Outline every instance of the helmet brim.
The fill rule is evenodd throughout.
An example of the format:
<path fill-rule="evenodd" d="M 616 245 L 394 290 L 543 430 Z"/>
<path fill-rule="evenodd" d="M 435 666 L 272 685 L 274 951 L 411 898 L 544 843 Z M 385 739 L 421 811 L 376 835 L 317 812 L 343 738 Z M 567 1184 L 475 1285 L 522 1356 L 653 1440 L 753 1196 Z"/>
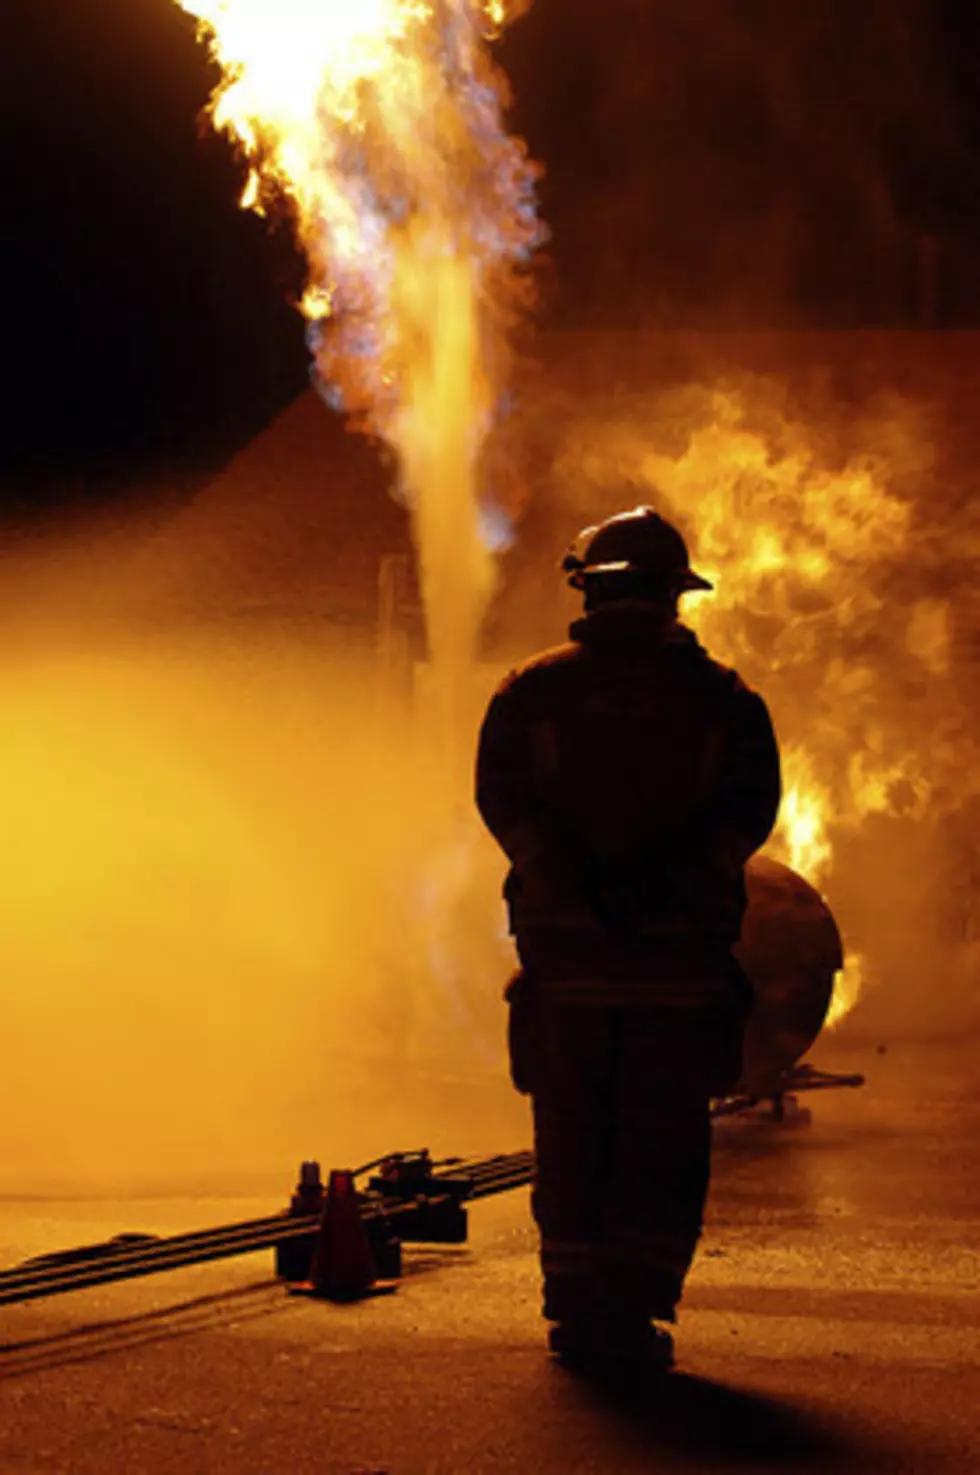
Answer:
<path fill-rule="evenodd" d="M 684 570 L 681 592 L 710 591 L 715 587 L 711 582 L 692 570 Z"/>
<path fill-rule="evenodd" d="M 574 569 L 573 577 L 569 581 L 573 588 L 581 588 L 585 579 L 591 577 L 610 577 L 619 574 L 631 574 L 646 575 L 654 577 L 662 572 L 628 560 L 594 565 L 583 564 L 571 565 L 567 559 L 565 565 L 566 570 Z M 666 577 L 677 589 L 679 593 L 713 590 L 715 585 L 689 568 L 676 572 L 672 571 Z"/>

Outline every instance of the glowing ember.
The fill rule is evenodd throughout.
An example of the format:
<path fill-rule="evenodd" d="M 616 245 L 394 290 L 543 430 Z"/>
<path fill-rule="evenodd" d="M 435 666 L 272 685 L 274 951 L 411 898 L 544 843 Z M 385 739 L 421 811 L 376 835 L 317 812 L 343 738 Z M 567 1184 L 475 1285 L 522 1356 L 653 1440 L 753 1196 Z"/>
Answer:
<path fill-rule="evenodd" d="M 508 333 L 523 290 L 521 268 L 539 239 L 532 198 L 533 174 L 521 143 L 507 135 L 502 124 L 503 84 L 489 57 L 487 41 L 519 8 L 503 0 L 176 0 L 198 20 L 224 75 L 212 101 L 214 124 L 232 134 L 252 167 L 241 204 L 261 212 L 277 200 L 288 200 L 309 268 L 302 304 L 321 386 L 362 428 L 383 437 L 399 455 L 403 495 L 414 512 L 433 663 L 452 671 L 469 658 L 495 573 L 479 504 L 492 501 L 494 489 L 485 485 L 485 447 L 508 372 Z"/>

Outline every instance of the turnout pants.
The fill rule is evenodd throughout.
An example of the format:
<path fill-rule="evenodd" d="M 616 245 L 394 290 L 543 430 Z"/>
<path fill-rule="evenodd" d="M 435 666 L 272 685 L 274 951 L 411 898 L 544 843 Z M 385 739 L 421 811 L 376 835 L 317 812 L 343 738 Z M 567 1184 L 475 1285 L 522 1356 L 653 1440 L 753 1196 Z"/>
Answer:
<path fill-rule="evenodd" d="M 532 1205 L 540 1232 L 545 1317 L 552 1320 L 672 1321 L 700 1235 L 710 1170 L 710 1099 L 737 1080 L 745 1010 L 737 1003 L 720 1000 L 711 1007 L 672 1009 L 651 1004 L 610 1006 L 560 999 L 530 986 L 523 1002 L 524 1023 L 511 1033 L 516 1077 L 532 1097 L 537 1166 Z"/>

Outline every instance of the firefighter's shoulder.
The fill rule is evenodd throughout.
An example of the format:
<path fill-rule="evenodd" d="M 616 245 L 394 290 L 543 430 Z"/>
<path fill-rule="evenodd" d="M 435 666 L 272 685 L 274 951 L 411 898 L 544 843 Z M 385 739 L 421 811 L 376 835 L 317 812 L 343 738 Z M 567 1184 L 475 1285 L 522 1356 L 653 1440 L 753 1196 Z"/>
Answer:
<path fill-rule="evenodd" d="M 702 661 L 710 673 L 709 678 L 720 692 L 736 701 L 743 702 L 747 699 L 761 700 L 759 695 L 736 669 L 718 661 L 701 648 Z"/>
<path fill-rule="evenodd" d="M 703 688 L 710 708 L 725 725 L 745 736 L 768 741 L 772 728 L 772 718 L 764 698 L 737 670 L 716 660 L 700 649 Z"/>
<path fill-rule="evenodd" d="M 768 755 L 777 751 L 772 717 L 764 697 L 745 680 L 735 669 L 711 660 L 711 683 L 715 694 L 712 705 L 731 736 L 736 736 L 740 744 L 750 746 Z"/>
<path fill-rule="evenodd" d="M 582 654 L 582 647 L 574 642 L 566 642 L 535 654 L 510 670 L 495 689 L 494 696 L 501 697 L 517 691 L 526 692 L 540 686 L 544 687 L 561 678 L 562 673 L 579 662 Z"/>

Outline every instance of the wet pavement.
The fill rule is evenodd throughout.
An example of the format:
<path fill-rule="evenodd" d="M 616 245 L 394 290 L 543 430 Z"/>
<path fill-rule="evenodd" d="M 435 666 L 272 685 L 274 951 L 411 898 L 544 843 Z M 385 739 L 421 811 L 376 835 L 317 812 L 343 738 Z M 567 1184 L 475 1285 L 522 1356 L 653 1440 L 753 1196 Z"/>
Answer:
<path fill-rule="evenodd" d="M 824 1052 L 817 1063 L 867 1071 L 862 1091 L 814 1095 L 810 1126 L 735 1122 L 719 1128 L 711 1217 L 678 1327 L 678 1372 L 632 1390 L 600 1389 L 552 1366 L 544 1354 L 533 1237 L 524 1190 L 473 1206 L 470 1246 L 409 1249 L 406 1278 L 396 1294 L 341 1308 L 289 1296 L 269 1280 L 271 1255 L 265 1254 L 0 1310 L 0 1472 L 323 1472 L 327 1475 L 467 1475 L 493 1471 L 588 1472 L 773 1470 L 980 1472 L 980 1113 L 968 1054 L 895 1048 L 885 1055 Z M 130 1229 L 198 1228 L 280 1208 L 283 1199 L 0 1203 L 1 1261 Z"/>

